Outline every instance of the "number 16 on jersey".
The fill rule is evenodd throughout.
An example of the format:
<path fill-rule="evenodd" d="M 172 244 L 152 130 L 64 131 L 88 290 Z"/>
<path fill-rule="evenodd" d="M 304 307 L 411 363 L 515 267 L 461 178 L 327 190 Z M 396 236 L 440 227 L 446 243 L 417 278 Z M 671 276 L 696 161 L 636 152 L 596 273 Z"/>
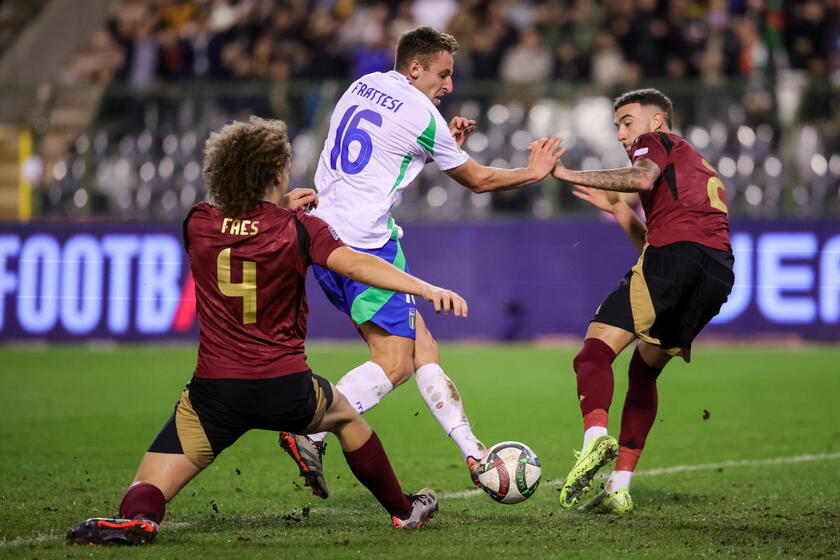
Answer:
<path fill-rule="evenodd" d="M 382 116 L 374 111 L 366 109 L 354 113 L 359 105 L 352 105 L 344 114 L 337 129 L 333 147 L 330 154 L 330 164 L 332 169 L 336 171 L 339 157 L 342 171 L 350 175 L 354 175 L 362 171 L 369 162 L 373 152 L 373 143 L 369 133 L 359 127 L 360 121 L 364 120 L 378 127 L 382 125 Z M 360 143 L 360 148 L 355 160 L 350 161 L 350 146 L 353 141 Z"/>

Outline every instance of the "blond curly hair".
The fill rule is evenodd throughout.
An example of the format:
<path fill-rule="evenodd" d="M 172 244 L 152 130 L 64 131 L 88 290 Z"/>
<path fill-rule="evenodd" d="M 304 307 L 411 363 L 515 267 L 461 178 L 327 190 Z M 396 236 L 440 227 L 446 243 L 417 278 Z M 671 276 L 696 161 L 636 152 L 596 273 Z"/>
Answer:
<path fill-rule="evenodd" d="M 270 120 L 252 116 L 248 122 L 236 121 L 211 134 L 204 146 L 204 165 L 203 172 L 211 202 L 221 210 L 225 216 L 236 217 L 241 216 L 255 208 L 279 173 L 290 164 L 292 154 L 285 122 L 278 120 Z"/>

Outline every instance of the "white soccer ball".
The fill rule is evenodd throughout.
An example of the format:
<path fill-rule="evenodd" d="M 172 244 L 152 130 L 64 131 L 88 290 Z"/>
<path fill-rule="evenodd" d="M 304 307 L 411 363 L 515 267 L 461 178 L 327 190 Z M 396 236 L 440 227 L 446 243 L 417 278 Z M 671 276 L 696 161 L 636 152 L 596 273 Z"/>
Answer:
<path fill-rule="evenodd" d="M 494 445 L 480 462 L 478 466 L 479 480 L 481 487 L 493 500 L 505 504 L 514 504 L 522 502 L 534 494 L 538 486 L 541 475 L 541 467 L 539 459 L 530 448 L 522 443 L 513 441 L 506 441 Z"/>

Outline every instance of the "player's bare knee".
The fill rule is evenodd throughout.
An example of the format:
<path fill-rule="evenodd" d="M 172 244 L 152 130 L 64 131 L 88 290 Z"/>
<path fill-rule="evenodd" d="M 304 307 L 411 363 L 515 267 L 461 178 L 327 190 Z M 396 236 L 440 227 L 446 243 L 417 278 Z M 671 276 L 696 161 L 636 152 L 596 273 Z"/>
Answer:
<path fill-rule="evenodd" d="M 593 368 L 608 367 L 611 365 L 620 349 L 616 350 L 614 346 L 607 341 L 600 337 L 595 337 L 587 336 L 581 349 L 573 360 L 573 367 L 576 374 L 580 376 Z"/>
<path fill-rule="evenodd" d="M 202 470 L 183 454 L 176 454 L 147 452 L 143 458 L 133 481 L 130 487 L 143 483 L 151 484 L 159 489 L 163 494 L 167 502 L 173 499 L 185 485 L 197 475 Z"/>
<path fill-rule="evenodd" d="M 389 359 L 385 359 L 377 362 L 383 370 L 393 386 L 395 388 L 410 379 L 414 372 L 414 366 L 412 356 L 394 356 Z"/>
<path fill-rule="evenodd" d="M 347 430 L 358 431 L 362 431 L 368 433 L 372 431 L 372 429 L 363 417 L 358 414 L 356 414 L 347 419 L 347 421 L 342 425 L 343 429 Z"/>
<path fill-rule="evenodd" d="M 440 363 L 440 356 L 437 343 L 428 330 L 426 330 L 427 335 L 422 338 L 419 335 L 415 344 L 414 367 L 415 371 L 424 365 L 431 363 Z"/>
<path fill-rule="evenodd" d="M 416 335 L 414 351 L 414 367 L 415 371 L 424 365 L 431 363 L 440 363 L 440 357 L 437 342 L 430 331 L 426 326 L 425 322 L 419 311 L 416 315 Z"/>
<path fill-rule="evenodd" d="M 359 412 L 354 408 L 343 394 L 338 390 L 333 390 L 333 401 L 328 411 L 328 413 L 333 420 L 337 422 L 346 422 L 359 415 Z"/>
<path fill-rule="evenodd" d="M 390 346 L 384 351 L 378 351 L 372 352 L 371 360 L 381 367 L 394 389 L 412 377 L 414 371 L 413 352 L 413 345 L 411 346 Z"/>
<path fill-rule="evenodd" d="M 637 338 L 636 334 L 608 324 L 593 321 L 590 324 L 585 335 L 585 341 L 589 339 L 597 339 L 611 348 L 616 355 L 617 355 Z"/>
<path fill-rule="evenodd" d="M 337 433 L 344 426 L 356 417 L 360 417 L 358 411 L 353 407 L 342 393 L 338 390 L 334 390 L 332 402 L 326 411 L 320 423 L 309 430 L 309 433 L 316 433 L 320 431 L 327 431 Z"/>
<path fill-rule="evenodd" d="M 648 366 L 659 369 L 663 369 L 670 360 L 672 356 L 657 346 L 644 342 L 639 342 L 638 349 L 642 359 Z"/>
<path fill-rule="evenodd" d="M 335 391 L 334 399 L 318 429 L 320 431 L 328 431 L 334 433 L 338 438 L 342 447 L 346 451 L 351 451 L 357 449 L 367 441 L 372 431 L 369 425 L 359 413 L 340 392 Z"/>
<path fill-rule="evenodd" d="M 360 327 L 368 343 L 371 353 L 371 361 L 380 366 L 392 384 L 394 388 L 411 378 L 414 370 L 413 360 L 415 341 L 409 338 L 392 335 L 377 325 L 369 321 L 364 323 Z"/>

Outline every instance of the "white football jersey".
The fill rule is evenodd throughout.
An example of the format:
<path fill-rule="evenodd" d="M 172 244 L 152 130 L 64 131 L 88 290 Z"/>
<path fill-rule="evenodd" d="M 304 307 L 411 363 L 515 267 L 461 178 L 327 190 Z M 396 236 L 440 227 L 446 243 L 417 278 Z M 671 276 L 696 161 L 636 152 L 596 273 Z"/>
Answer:
<path fill-rule="evenodd" d="M 402 192 L 422 170 L 427 157 L 431 157 L 441 171 L 459 167 L 470 157 L 460 149 L 435 105 L 403 75 L 395 71 L 365 75 L 354 82 L 341 97 L 330 119 L 330 129 L 314 176 L 320 202 L 313 214 L 324 220 L 335 229 L 343 241 L 352 246 L 370 249 L 383 246 L 398 229 L 389 212 Z"/>

